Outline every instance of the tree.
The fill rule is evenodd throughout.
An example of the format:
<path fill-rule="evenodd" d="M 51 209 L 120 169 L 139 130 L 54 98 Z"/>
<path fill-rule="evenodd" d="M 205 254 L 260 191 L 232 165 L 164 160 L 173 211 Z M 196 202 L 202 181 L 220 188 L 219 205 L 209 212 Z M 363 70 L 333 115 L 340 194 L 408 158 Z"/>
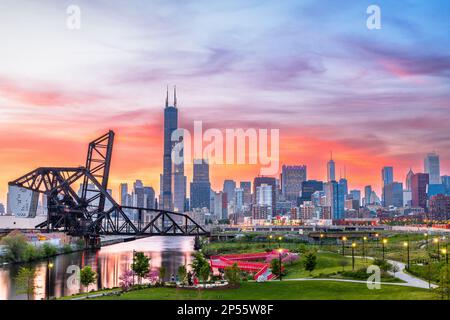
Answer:
<path fill-rule="evenodd" d="M 345 271 L 345 267 L 350 263 L 345 259 L 341 259 L 339 262 L 339 265 L 342 267 L 342 271 Z"/>
<path fill-rule="evenodd" d="M 49 257 L 54 256 L 56 255 L 58 251 L 57 247 L 50 243 L 44 243 L 42 246 L 42 250 L 44 257 Z"/>
<path fill-rule="evenodd" d="M 304 255 L 305 261 L 304 259 L 304 264 L 305 270 L 309 271 L 310 275 L 315 268 L 317 263 L 317 257 L 315 253 L 316 252 L 309 252 Z"/>
<path fill-rule="evenodd" d="M 438 286 L 434 289 L 434 291 L 442 300 L 446 299 L 450 299 L 449 277 L 447 266 L 441 265 L 440 269 L 439 274 Z"/>
<path fill-rule="evenodd" d="M 185 284 L 187 276 L 187 271 L 185 265 L 180 265 L 177 272 L 179 280 L 182 284 Z"/>
<path fill-rule="evenodd" d="M 81 284 L 85 287 L 87 292 L 88 292 L 88 289 L 89 285 L 95 283 L 97 276 L 96 272 L 92 270 L 93 269 L 89 266 L 86 266 L 82 268 L 80 272 L 80 280 Z"/>
<path fill-rule="evenodd" d="M 126 270 L 120 275 L 119 280 L 120 280 L 119 284 L 123 291 L 128 291 L 129 289 L 133 284 L 134 272 L 131 270 Z"/>
<path fill-rule="evenodd" d="M 25 294 L 27 295 L 27 299 L 30 300 L 38 287 L 35 283 L 36 270 L 33 268 L 21 267 L 15 279 L 17 288 L 17 293 L 21 294 Z"/>
<path fill-rule="evenodd" d="M 164 280 L 166 273 L 166 268 L 163 266 L 162 265 L 159 269 L 159 277 L 160 281 L 163 285 L 164 282 Z"/>
<path fill-rule="evenodd" d="M 135 252 L 133 259 L 133 262 L 131 266 L 132 271 L 138 276 L 138 281 L 140 285 L 142 281 L 142 278 L 146 276 L 146 275 L 149 271 L 150 263 L 149 265 L 150 258 L 146 256 L 145 256 L 143 252 Z"/>
<path fill-rule="evenodd" d="M 210 274 L 210 267 L 209 263 L 207 264 L 202 265 L 201 269 L 200 270 L 199 277 L 204 283 L 205 288 L 206 286 L 206 282 L 208 281 Z"/>
<path fill-rule="evenodd" d="M 272 274 L 279 276 L 281 271 L 281 268 L 279 259 L 272 259 L 270 263 L 271 269 Z"/>
<path fill-rule="evenodd" d="M 4 237 L 1 242 L 5 247 L 4 257 L 5 261 L 12 262 L 20 262 L 24 260 L 24 255 L 26 250 L 28 246 L 28 242 L 26 237 L 22 234 L 16 234 L 10 235 Z"/>
<path fill-rule="evenodd" d="M 226 266 L 224 275 L 228 282 L 230 284 L 234 286 L 238 285 L 240 283 L 241 279 L 240 275 L 241 271 L 236 262 L 231 267 L 227 267 Z"/>
<path fill-rule="evenodd" d="M 392 269 L 391 269 L 393 273 L 393 274 L 395 278 L 395 274 L 400 271 L 400 266 L 399 268 L 398 264 L 393 264 L 392 267 Z"/>
<path fill-rule="evenodd" d="M 195 253 L 194 254 L 194 258 L 191 265 L 193 270 L 195 274 L 198 278 L 201 278 L 201 273 L 203 271 L 201 270 L 207 268 L 204 266 L 207 266 L 209 270 L 209 263 L 208 261 L 201 252 L 197 252 Z"/>

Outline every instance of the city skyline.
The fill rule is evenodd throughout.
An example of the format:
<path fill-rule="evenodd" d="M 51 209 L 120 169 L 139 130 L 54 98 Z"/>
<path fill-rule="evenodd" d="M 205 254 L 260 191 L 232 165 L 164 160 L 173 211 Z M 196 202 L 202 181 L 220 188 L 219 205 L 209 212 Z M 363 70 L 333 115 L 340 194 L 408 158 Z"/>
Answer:
<path fill-rule="evenodd" d="M 25 3 L 33 14 L 25 12 L 18 1 L 6 2 L 0 16 L 6 27 L 0 31 L 6 47 L 0 54 L 0 195 L 0 202 L 6 202 L 7 182 L 39 166 L 84 165 L 85 142 L 110 128 L 117 132 L 109 184 L 117 200 L 119 183 L 141 179 L 159 194 L 159 175 L 162 171 L 162 111 L 166 84 L 177 84 L 181 127 L 190 129 L 194 120 L 203 120 L 205 127 L 226 128 L 280 128 L 280 165 L 307 165 L 309 179 L 326 181 L 326 164 L 332 149 L 337 171 L 345 167 L 350 188 L 362 190 L 368 184 L 381 195 L 380 169 L 385 166 L 394 166 L 394 181 L 404 182 L 408 169 L 423 173 L 423 160 L 427 153 L 434 152 L 440 155 L 441 175 L 450 174 L 450 141 L 446 125 L 449 119 L 449 58 L 444 52 L 450 45 L 446 32 L 448 23 L 439 1 L 427 5 L 415 3 L 410 6 L 382 1 L 383 28 L 373 32 L 365 28 L 365 3 L 330 4 L 327 10 L 311 2 L 262 3 L 257 1 L 201 4 L 187 3 L 175 10 L 171 2 L 148 5 L 141 3 L 128 7 L 112 1 L 109 9 L 83 0 L 79 2 L 82 14 L 82 28 L 79 32 L 65 30 L 65 10 L 52 7 L 50 0 L 39 4 Z M 224 180 L 251 181 L 258 175 L 259 167 L 250 165 L 228 166 L 210 167 L 212 188 L 219 191 Z M 185 166 L 187 180 L 192 182 L 192 166 Z M 340 17 L 338 25 L 326 20 L 329 15 Z M 186 13 L 197 21 L 191 28 Z M 26 28 L 18 23 L 24 19 L 28 22 Z M 270 19 L 261 19 L 270 12 Z"/>

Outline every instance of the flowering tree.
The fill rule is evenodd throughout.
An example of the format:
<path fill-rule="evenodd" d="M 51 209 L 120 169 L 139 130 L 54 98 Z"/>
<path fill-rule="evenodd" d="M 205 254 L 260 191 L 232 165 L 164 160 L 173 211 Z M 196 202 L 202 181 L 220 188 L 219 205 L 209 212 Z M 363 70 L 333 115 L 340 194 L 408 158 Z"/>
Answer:
<path fill-rule="evenodd" d="M 293 253 L 289 253 L 284 257 L 282 257 L 282 261 L 283 263 L 287 263 L 291 264 L 297 261 L 298 261 L 299 257 L 298 254 Z"/>
<path fill-rule="evenodd" d="M 125 270 L 119 277 L 120 282 L 119 283 L 119 284 L 123 291 L 128 291 L 131 286 L 133 285 L 134 272 L 131 270 Z"/>
<path fill-rule="evenodd" d="M 155 284 L 159 279 L 159 271 L 160 270 L 154 269 L 147 273 L 146 278 L 146 279 L 150 281 L 151 284 Z"/>

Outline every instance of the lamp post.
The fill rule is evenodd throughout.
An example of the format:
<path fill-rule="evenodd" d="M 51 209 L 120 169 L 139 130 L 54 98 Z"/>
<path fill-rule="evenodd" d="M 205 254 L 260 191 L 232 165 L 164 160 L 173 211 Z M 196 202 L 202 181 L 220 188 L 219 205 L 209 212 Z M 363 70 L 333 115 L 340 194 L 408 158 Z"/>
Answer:
<path fill-rule="evenodd" d="M 324 235 L 322 232 L 320 235 L 320 247 L 322 247 L 322 243 L 324 236 Z"/>
<path fill-rule="evenodd" d="M 436 243 L 437 245 L 438 260 L 440 261 L 440 253 L 439 255 L 440 249 L 440 242 L 438 237 L 437 237 L 433 239 L 433 243 Z"/>
<path fill-rule="evenodd" d="M 386 245 L 388 241 L 385 237 L 382 241 L 382 259 L 384 262 L 385 258 L 385 245 Z"/>
<path fill-rule="evenodd" d="M 375 236 L 377 243 L 377 247 L 379 247 L 379 234 L 377 233 L 376 232 Z"/>
<path fill-rule="evenodd" d="M 353 272 L 355 268 L 355 257 L 354 252 L 356 245 L 356 244 L 354 241 L 351 246 L 352 250 L 352 268 Z"/>
<path fill-rule="evenodd" d="M 410 268 L 410 251 L 409 240 L 403 243 L 403 246 L 406 248 L 407 252 L 407 270 L 411 269 Z"/>
<path fill-rule="evenodd" d="M 279 256 L 279 279 L 281 282 L 282 278 L 282 262 L 281 255 L 283 250 L 280 248 L 279 250 L 278 248 Z"/>
<path fill-rule="evenodd" d="M 447 246 L 445 249 L 444 247 L 441 251 L 442 253 L 445 257 L 446 265 L 448 269 L 448 251 Z"/>
<path fill-rule="evenodd" d="M 278 245 L 279 249 L 281 246 L 281 242 L 283 238 L 281 237 L 283 236 L 279 236 L 278 239 Z"/>
<path fill-rule="evenodd" d="M 54 266 L 52 262 L 48 262 L 47 267 L 47 300 L 51 299 L 50 298 L 50 277 L 51 271 Z"/>
<path fill-rule="evenodd" d="M 271 246 L 271 241 L 273 237 L 273 235 L 269 235 L 268 239 L 269 237 L 269 249 Z"/>
<path fill-rule="evenodd" d="M 345 253 L 345 242 L 347 239 L 347 237 L 343 236 L 342 239 L 342 254 L 344 257 Z"/>
<path fill-rule="evenodd" d="M 366 257 L 365 246 L 365 242 L 367 241 L 367 237 L 365 236 L 364 235 L 362 243 L 363 257 L 364 261 L 366 261 Z"/>
<path fill-rule="evenodd" d="M 424 233 L 424 235 L 426 242 L 426 249 L 428 253 L 428 233 Z"/>

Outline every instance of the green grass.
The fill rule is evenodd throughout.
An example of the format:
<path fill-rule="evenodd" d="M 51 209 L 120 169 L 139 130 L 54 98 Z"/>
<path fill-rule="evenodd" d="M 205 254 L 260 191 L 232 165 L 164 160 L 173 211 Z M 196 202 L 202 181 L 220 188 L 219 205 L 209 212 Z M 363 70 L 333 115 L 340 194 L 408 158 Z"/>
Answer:
<path fill-rule="evenodd" d="M 236 299 L 248 300 L 252 299 L 257 300 L 355 300 L 426 300 L 438 298 L 433 293 L 425 289 L 422 289 L 392 285 L 382 285 L 380 290 L 369 290 L 365 284 L 328 281 L 272 281 L 263 283 L 249 282 L 244 282 L 240 288 L 234 289 L 212 290 L 187 290 L 171 288 L 152 288 L 133 291 L 117 296 L 106 296 L 97 299 L 108 300 L 223 300 L 232 300 Z"/>

